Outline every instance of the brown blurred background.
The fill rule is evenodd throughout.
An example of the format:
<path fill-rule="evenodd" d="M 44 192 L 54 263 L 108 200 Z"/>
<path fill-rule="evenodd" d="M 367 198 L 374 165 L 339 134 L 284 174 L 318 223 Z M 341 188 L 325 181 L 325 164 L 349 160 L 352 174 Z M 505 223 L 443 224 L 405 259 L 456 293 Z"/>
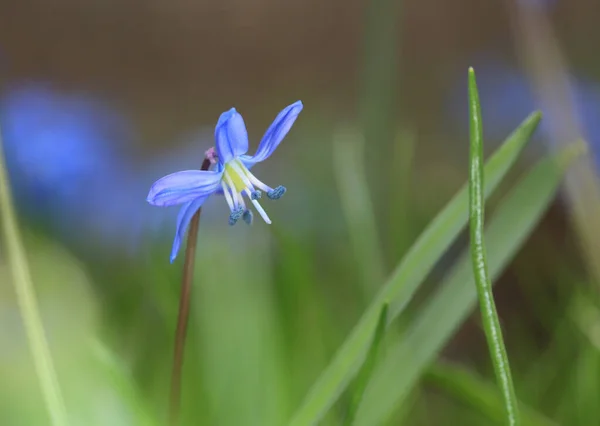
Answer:
<path fill-rule="evenodd" d="M 122 103 L 143 130 L 144 144 L 163 145 L 183 126 L 194 126 L 198 121 L 212 123 L 217 112 L 234 104 L 243 111 L 247 122 L 268 120 L 274 109 L 291 99 L 302 97 L 306 104 L 332 115 L 353 116 L 363 55 L 362 35 L 370 2 L 353 0 L 305 1 L 242 0 L 204 1 L 114 1 L 106 0 L 72 1 L 64 0 L 42 1 L 20 0 L 2 2 L 0 18 L 1 58 L 5 76 L 12 79 L 46 79 L 72 90 L 92 91 Z M 399 73 L 401 84 L 397 90 L 404 113 L 427 129 L 438 121 L 440 98 L 450 82 L 463 73 L 469 57 L 482 50 L 495 50 L 500 54 L 514 59 L 506 2 L 424 0 L 402 2 L 400 45 L 401 58 Z M 590 0 L 561 1 L 552 11 L 551 15 L 572 64 L 600 76 L 600 62 L 589 52 L 591 40 L 599 39 L 597 18 L 600 14 L 600 3 Z"/>

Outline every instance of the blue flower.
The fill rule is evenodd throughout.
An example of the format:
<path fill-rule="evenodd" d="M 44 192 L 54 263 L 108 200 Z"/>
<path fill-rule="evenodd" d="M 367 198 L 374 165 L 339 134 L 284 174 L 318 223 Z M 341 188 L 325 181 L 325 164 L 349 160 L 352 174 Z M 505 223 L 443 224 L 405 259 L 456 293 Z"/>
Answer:
<path fill-rule="evenodd" d="M 11 83 L 0 98 L 0 116 L 5 154 L 11 185 L 21 212 L 29 216 L 42 219 L 52 227 L 73 235 L 82 233 L 74 230 L 74 225 L 90 219 L 90 206 L 105 193 L 111 182 L 120 182 L 126 169 L 118 145 L 128 142 L 130 135 L 129 123 L 107 103 L 99 100 L 90 94 L 60 92 L 48 84 L 33 82 Z"/>
<path fill-rule="evenodd" d="M 258 201 L 264 191 L 271 200 L 279 199 L 287 190 L 282 186 L 272 188 L 257 179 L 249 170 L 256 164 L 268 158 L 274 151 L 289 131 L 303 107 L 302 101 L 297 101 L 282 110 L 265 133 L 254 156 L 245 155 L 248 150 L 248 136 L 242 116 L 233 108 L 221 114 L 215 129 L 215 144 L 217 156 L 216 167 L 213 171 L 190 170 L 173 173 L 160 179 L 153 184 L 147 198 L 148 203 L 158 206 L 167 206 L 183 204 L 177 219 L 177 228 L 170 259 L 171 263 L 175 260 L 184 234 L 193 216 L 211 194 L 223 194 L 230 209 L 229 224 L 234 226 L 240 218 L 250 225 L 253 214 L 246 206 L 243 196 L 245 194 L 266 223 L 270 225 L 271 221 Z"/>

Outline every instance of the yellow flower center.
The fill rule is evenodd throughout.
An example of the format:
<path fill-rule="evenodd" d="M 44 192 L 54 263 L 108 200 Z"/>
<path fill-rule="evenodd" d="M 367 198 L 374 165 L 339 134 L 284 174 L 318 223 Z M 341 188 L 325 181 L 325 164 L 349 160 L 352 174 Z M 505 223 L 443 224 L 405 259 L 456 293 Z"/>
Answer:
<path fill-rule="evenodd" d="M 236 169 L 231 163 L 235 162 L 239 169 L 243 172 L 247 171 L 245 167 L 239 160 L 234 160 L 225 164 L 225 174 L 228 175 L 235 188 L 238 193 L 242 192 L 247 186 L 244 181 L 244 179 L 240 175 Z"/>

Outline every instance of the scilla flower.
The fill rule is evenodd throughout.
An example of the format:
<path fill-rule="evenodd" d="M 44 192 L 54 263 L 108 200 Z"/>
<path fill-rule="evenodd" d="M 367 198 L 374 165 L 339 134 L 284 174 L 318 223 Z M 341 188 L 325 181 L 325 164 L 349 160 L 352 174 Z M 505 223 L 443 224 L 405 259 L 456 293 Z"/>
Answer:
<path fill-rule="evenodd" d="M 155 182 L 151 188 L 147 200 L 151 204 L 158 206 L 167 206 L 183 204 L 177 220 L 177 229 L 170 259 L 172 263 L 176 258 L 183 236 L 193 216 L 212 193 L 223 194 L 230 209 L 229 224 L 234 226 L 241 217 L 249 225 L 252 221 L 252 213 L 246 206 L 245 195 L 266 223 L 270 225 L 271 221 L 258 201 L 264 191 L 271 200 L 279 199 L 287 190 L 282 186 L 272 188 L 257 179 L 249 170 L 256 164 L 268 158 L 274 151 L 289 131 L 303 107 L 301 101 L 297 101 L 280 112 L 264 135 L 254 156 L 245 155 L 248 150 L 248 136 L 242 116 L 233 108 L 221 115 L 215 128 L 216 166 L 214 171 L 192 170 L 177 172 L 164 177 Z"/>

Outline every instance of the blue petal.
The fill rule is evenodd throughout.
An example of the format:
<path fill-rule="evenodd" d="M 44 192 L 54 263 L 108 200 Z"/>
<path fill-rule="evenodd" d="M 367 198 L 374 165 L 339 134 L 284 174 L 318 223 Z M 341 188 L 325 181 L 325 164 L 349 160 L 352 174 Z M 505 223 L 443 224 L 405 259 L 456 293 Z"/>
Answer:
<path fill-rule="evenodd" d="M 177 228 L 170 257 L 170 262 L 173 263 L 178 253 L 182 241 L 186 231 L 193 216 L 206 200 L 208 196 L 200 197 L 183 205 L 178 215 L 177 222 Z"/>
<path fill-rule="evenodd" d="M 244 121 L 241 115 L 233 107 L 230 110 L 221 114 L 215 129 L 216 150 L 221 164 L 224 164 L 238 156 L 246 153 L 248 149 L 248 136 Z"/>
<path fill-rule="evenodd" d="M 189 170 L 174 173 L 163 177 L 153 184 L 148 195 L 147 200 L 149 203 L 157 206 L 167 206 L 185 203 L 194 200 L 195 198 L 207 196 L 213 193 L 219 188 L 222 175 L 222 172 L 218 171 Z"/>
<path fill-rule="evenodd" d="M 263 161 L 271 155 L 287 134 L 301 111 L 303 109 L 303 105 L 301 101 L 297 101 L 283 109 L 277 116 L 264 135 L 260 143 L 256 153 L 253 157 L 245 156 L 241 158 L 245 165 L 249 167 L 256 163 Z"/>

